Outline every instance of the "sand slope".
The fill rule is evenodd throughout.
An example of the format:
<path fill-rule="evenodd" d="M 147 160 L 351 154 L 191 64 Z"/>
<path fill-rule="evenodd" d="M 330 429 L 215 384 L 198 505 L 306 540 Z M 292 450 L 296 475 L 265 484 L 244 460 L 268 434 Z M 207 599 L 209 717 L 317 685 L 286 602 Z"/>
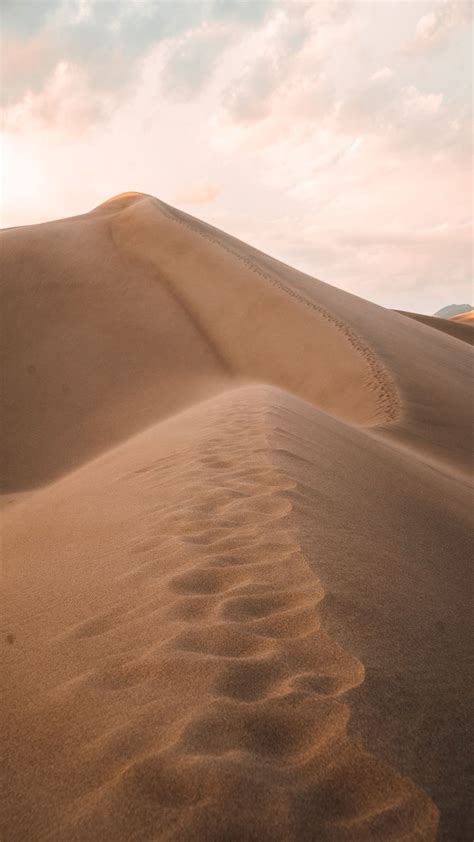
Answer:
<path fill-rule="evenodd" d="M 416 320 L 430 327 L 434 328 L 462 341 L 464 341 L 471 345 L 474 345 L 474 334 L 473 325 L 467 319 L 456 317 L 445 318 L 414 313 L 403 311 L 396 311 L 403 315 Z"/>
<path fill-rule="evenodd" d="M 463 313 L 450 317 L 450 321 L 458 323 L 467 323 L 471 325 L 474 321 L 474 310 L 470 310 L 469 312 Z"/>
<path fill-rule="evenodd" d="M 3 520 L 4 618 L 2 625 L 4 736 L 7 749 L 5 835 L 8 840 L 302 840 L 451 840 L 470 838 L 467 761 L 468 569 L 471 514 L 467 481 L 471 419 L 465 396 L 471 364 L 468 344 L 316 281 L 149 197 L 131 193 L 78 218 L 3 233 L 5 321 L 5 508 Z"/>

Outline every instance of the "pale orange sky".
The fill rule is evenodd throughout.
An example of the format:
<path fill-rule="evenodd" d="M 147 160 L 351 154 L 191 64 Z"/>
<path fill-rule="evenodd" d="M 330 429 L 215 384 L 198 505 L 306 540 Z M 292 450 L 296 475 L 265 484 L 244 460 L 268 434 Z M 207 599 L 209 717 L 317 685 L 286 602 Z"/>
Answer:
<path fill-rule="evenodd" d="M 110 196 L 130 189 L 151 193 L 230 232 L 317 277 L 387 306 L 431 312 L 450 302 L 471 303 L 472 231 L 470 76 L 472 57 L 471 3 L 376 0 L 369 2 L 266 2 L 238 0 L 152 1 L 79 0 L 9 1 L 3 3 L 2 98 L 2 226 L 28 224 L 87 211 Z"/>

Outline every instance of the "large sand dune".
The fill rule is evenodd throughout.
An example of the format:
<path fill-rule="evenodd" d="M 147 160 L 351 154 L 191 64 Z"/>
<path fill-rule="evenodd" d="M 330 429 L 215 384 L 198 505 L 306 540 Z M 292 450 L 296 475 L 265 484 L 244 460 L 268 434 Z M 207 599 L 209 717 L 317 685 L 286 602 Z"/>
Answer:
<path fill-rule="evenodd" d="M 468 787 L 469 542 L 472 523 L 468 482 L 472 420 L 467 395 L 472 362 L 469 344 L 402 314 L 378 307 L 293 270 L 241 242 L 150 197 L 127 193 L 78 218 L 2 232 L 4 291 L 4 527 L 3 716 L 6 751 L 5 839 L 54 841 L 171 840 L 175 842 L 358 842 L 362 840 L 462 840 L 471 838 Z"/>

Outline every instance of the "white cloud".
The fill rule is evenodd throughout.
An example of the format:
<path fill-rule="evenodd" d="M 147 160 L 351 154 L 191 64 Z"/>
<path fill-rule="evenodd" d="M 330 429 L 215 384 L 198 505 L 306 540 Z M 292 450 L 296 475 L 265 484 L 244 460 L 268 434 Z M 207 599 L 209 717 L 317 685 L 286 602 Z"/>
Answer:
<path fill-rule="evenodd" d="M 443 0 L 434 5 L 433 9 L 418 20 L 414 37 L 405 43 L 403 48 L 406 53 L 421 53 L 430 51 L 436 47 L 443 45 L 447 40 L 451 32 L 459 27 L 464 25 L 472 19 L 473 11 L 473 6 L 470 0 Z"/>
<path fill-rule="evenodd" d="M 394 74 L 390 67 L 386 66 L 379 69 L 372 74 L 370 78 L 371 81 L 385 81 L 393 78 Z"/>
<path fill-rule="evenodd" d="M 36 94 L 28 92 L 21 101 L 4 109 L 2 116 L 3 130 L 11 132 L 22 132 L 56 126 L 62 135 L 77 134 L 82 132 L 95 122 L 106 109 L 106 99 L 93 95 L 89 87 L 85 73 L 81 67 L 67 62 L 59 62 L 42 90 Z"/>
<path fill-rule="evenodd" d="M 215 199 L 220 192 L 220 187 L 213 183 L 199 182 L 190 185 L 184 189 L 175 193 L 172 200 L 179 205 L 182 204 L 199 204 L 208 203 Z"/>
<path fill-rule="evenodd" d="M 93 13 L 93 6 L 94 0 L 75 0 L 77 1 L 72 3 L 70 2 L 65 2 L 63 8 L 68 13 L 70 22 L 74 25 L 78 24 L 85 20 L 90 19 Z"/>
<path fill-rule="evenodd" d="M 285 108 L 287 119 L 315 118 L 330 107 L 332 96 L 327 78 L 324 73 L 324 64 L 330 54 L 348 42 L 349 29 L 346 4 L 320 2 L 316 4 L 287 4 L 271 18 L 255 40 L 253 54 L 244 66 L 243 72 L 224 89 L 222 101 L 222 110 L 230 119 L 238 123 L 249 123 L 263 119 L 274 114 L 278 117 Z"/>
<path fill-rule="evenodd" d="M 191 30 L 179 38 L 173 45 L 163 68 L 161 83 L 169 95 L 187 101 L 200 92 L 206 83 L 208 84 L 219 57 L 228 45 L 232 38 L 236 38 L 238 34 L 234 28 L 217 24 L 201 24 L 198 28 Z"/>
<path fill-rule="evenodd" d="M 400 101 L 404 119 L 408 119 L 412 116 L 426 115 L 430 116 L 439 113 L 440 108 L 443 100 L 443 95 L 439 93 L 422 94 L 414 85 L 403 87 L 400 93 Z"/>

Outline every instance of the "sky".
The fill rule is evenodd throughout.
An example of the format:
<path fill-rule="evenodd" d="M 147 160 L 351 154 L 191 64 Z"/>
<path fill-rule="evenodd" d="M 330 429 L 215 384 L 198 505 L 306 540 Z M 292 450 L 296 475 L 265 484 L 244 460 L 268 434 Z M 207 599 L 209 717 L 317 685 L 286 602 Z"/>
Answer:
<path fill-rule="evenodd" d="M 114 195 L 130 190 L 151 194 L 238 237 L 315 277 L 388 307 L 430 313 L 449 303 L 472 303 L 472 4 L 463 0 L 312 0 L 1 0 L 1 227 L 25 225 L 86 212 Z"/>

